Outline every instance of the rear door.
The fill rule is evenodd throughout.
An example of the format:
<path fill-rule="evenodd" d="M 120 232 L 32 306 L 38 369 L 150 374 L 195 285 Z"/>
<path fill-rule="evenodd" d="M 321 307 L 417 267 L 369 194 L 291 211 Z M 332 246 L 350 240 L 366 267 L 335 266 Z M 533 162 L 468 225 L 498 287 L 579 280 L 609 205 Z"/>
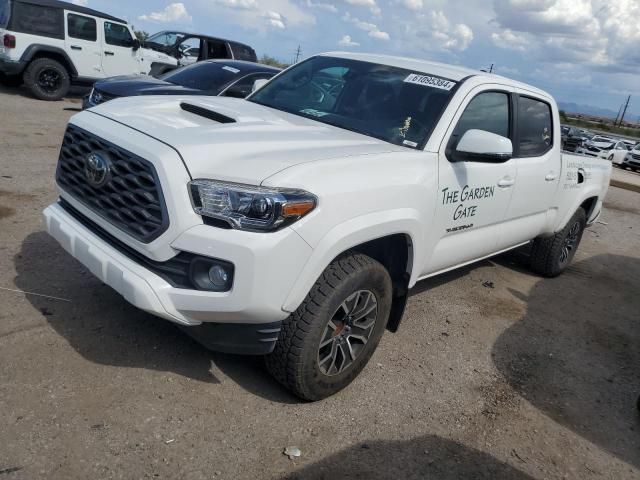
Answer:
<path fill-rule="evenodd" d="M 134 50 L 134 38 L 127 25 L 107 20 L 103 20 L 102 32 L 103 36 L 102 44 L 103 48 L 102 66 L 106 76 L 127 75 L 137 74 L 141 73 L 141 58 L 138 50 Z"/>
<path fill-rule="evenodd" d="M 102 69 L 101 60 L 100 40 L 98 37 L 98 27 L 99 21 L 96 17 L 70 12 L 65 12 L 66 34 L 66 38 L 65 43 L 66 51 L 74 64 L 79 77 L 92 78 L 99 78 L 104 76 Z"/>
<path fill-rule="evenodd" d="M 501 163 L 484 163 L 469 161 L 453 162 L 450 154 L 466 131 L 473 129 L 488 131 L 512 139 L 513 121 L 511 97 L 512 88 L 495 84 L 476 88 L 469 93 L 456 114 L 440 148 L 439 157 L 439 184 L 436 215 L 433 227 L 440 237 L 431 257 L 426 263 L 423 275 L 431 274 L 490 255 L 496 251 L 498 234 L 509 205 L 516 180 L 515 163 L 511 160 Z"/>
<path fill-rule="evenodd" d="M 533 239 L 543 231 L 547 221 L 547 217 L 560 181 L 560 125 L 555 125 L 553 120 L 560 117 L 550 101 L 540 97 L 531 95 L 523 90 L 519 90 L 516 95 L 517 113 L 517 123 L 514 147 L 514 161 L 517 171 L 518 180 L 507 214 L 507 219 L 500 233 L 499 246 L 505 248 Z"/>

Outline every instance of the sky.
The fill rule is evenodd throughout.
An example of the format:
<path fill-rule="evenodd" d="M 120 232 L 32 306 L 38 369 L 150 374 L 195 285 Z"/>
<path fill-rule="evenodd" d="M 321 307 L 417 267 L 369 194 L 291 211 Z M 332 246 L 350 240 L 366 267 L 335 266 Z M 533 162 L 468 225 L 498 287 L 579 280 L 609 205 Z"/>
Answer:
<path fill-rule="evenodd" d="M 185 0 L 178 2 L 167 0 L 73 0 L 78 3 L 124 18 L 138 28 L 153 33 L 167 28 L 204 33 L 249 43 L 260 55 L 267 54 L 289 63 L 300 45 L 303 58 L 322 52 L 339 50 L 407 56 L 467 66 L 474 69 L 487 68 L 492 64 L 496 73 L 523 81 L 548 91 L 559 101 L 595 106 L 617 111 L 628 95 L 633 95 L 627 120 L 638 120 L 640 113 L 640 0 Z"/>

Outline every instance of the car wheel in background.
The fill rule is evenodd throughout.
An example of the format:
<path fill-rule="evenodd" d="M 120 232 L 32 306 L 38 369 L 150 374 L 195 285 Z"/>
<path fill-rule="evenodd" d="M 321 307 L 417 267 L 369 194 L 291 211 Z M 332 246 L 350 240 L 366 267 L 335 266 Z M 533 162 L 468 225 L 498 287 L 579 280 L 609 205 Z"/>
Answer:
<path fill-rule="evenodd" d="M 535 272 L 546 277 L 555 277 L 559 275 L 568 267 L 572 260 L 580 243 L 587 220 L 585 211 L 581 208 L 579 208 L 564 228 L 553 236 L 547 237 L 540 237 L 534 240 L 531 253 L 531 269 Z"/>
<path fill-rule="evenodd" d="M 68 72 L 62 64 L 55 60 L 48 58 L 40 58 L 31 62 L 25 71 L 24 76 L 24 83 L 36 98 L 43 100 L 53 101 L 62 99 L 68 93 L 70 86 L 70 77 Z"/>
<path fill-rule="evenodd" d="M 390 313 L 392 294 L 391 278 L 385 267 L 375 260 L 365 255 L 353 252 L 340 257 L 332 262 L 317 281 L 302 304 L 284 323 L 274 350 L 266 359 L 267 368 L 276 379 L 299 397 L 313 401 L 323 399 L 343 389 L 353 381 L 366 365 L 376 348 L 384 332 Z"/>

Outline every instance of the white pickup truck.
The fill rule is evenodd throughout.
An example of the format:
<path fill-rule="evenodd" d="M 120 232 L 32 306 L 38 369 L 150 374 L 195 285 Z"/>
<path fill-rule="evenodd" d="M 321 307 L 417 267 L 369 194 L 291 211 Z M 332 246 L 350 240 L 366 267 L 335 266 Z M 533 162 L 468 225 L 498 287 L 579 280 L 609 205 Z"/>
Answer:
<path fill-rule="evenodd" d="M 375 55 L 337 53 L 315 56 L 284 71 L 245 100 L 217 97 L 134 97 L 110 102 L 73 116 L 64 137 L 56 176 L 60 199 L 44 211 L 47 230 L 73 256 L 135 306 L 179 325 L 211 348 L 229 352 L 266 355 L 267 367 L 280 382 L 303 399 L 317 400 L 341 390 L 366 366 L 384 331 L 398 329 L 410 288 L 418 281 L 532 242 L 531 268 L 543 276 L 556 276 L 569 266 L 586 227 L 599 217 L 609 182 L 611 162 L 561 153 L 560 118 L 554 98 L 536 88 L 491 74 L 424 61 Z"/>

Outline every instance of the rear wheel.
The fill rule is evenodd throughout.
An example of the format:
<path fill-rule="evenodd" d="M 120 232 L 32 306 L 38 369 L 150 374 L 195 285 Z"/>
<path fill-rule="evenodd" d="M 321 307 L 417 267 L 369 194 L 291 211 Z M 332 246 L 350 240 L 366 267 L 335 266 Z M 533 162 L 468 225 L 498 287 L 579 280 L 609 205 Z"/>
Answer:
<path fill-rule="evenodd" d="M 70 77 L 68 72 L 64 66 L 58 61 L 48 58 L 40 58 L 31 62 L 25 71 L 24 78 L 24 82 L 29 89 L 36 98 L 43 100 L 53 101 L 62 99 L 68 93 L 70 86 Z"/>
<path fill-rule="evenodd" d="M 532 270 L 539 274 L 549 277 L 554 277 L 560 275 L 569 265 L 574 257 L 582 237 L 586 223 L 586 212 L 581 208 L 579 208 L 564 228 L 551 237 L 540 238 L 534 239 L 531 255 L 531 266 Z"/>
<path fill-rule="evenodd" d="M 390 277 L 386 269 L 377 261 L 363 254 L 351 253 L 336 260 L 330 264 L 316 283 L 301 306 L 285 321 L 274 351 L 266 357 L 267 368 L 277 380 L 299 397 L 308 400 L 319 400 L 336 393 L 351 383 L 366 365 L 375 350 L 386 327 L 390 312 L 392 290 Z"/>

